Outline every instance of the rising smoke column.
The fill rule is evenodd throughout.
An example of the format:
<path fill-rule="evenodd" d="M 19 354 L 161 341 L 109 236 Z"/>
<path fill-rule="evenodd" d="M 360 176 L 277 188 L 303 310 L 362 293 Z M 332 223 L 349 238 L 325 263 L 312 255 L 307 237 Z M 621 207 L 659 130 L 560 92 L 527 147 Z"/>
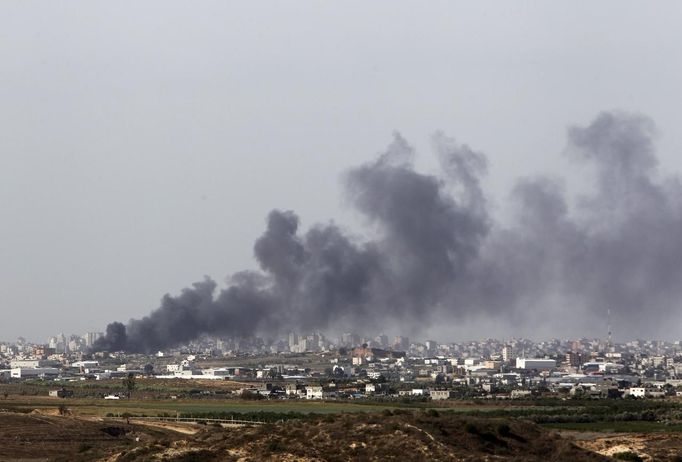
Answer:
<path fill-rule="evenodd" d="M 653 146 L 653 123 L 644 117 L 619 113 L 601 113 L 589 126 L 569 128 L 567 156 L 593 170 L 595 191 L 570 200 L 561 179 L 541 176 L 518 180 L 508 204 L 514 215 L 509 223 L 499 224 L 490 215 L 481 181 L 488 168 L 485 156 L 439 133 L 432 140 L 443 173 L 434 176 L 415 171 L 413 164 L 414 150 L 398 133 L 380 158 L 347 171 L 344 177 L 344 195 L 377 237 L 362 241 L 335 224 L 319 224 L 301 233 L 298 216 L 292 211 L 273 210 L 268 216 L 266 230 L 253 247 L 260 270 L 235 273 L 226 289 L 219 290 L 209 277 L 175 296 L 165 295 L 160 307 L 141 319 L 111 324 L 94 348 L 149 352 L 191 341 L 201 335 L 242 335 L 283 332 L 292 328 L 307 330 L 354 325 L 370 329 L 385 325 L 387 318 L 399 320 L 405 331 L 418 326 L 427 327 L 436 315 L 451 322 L 467 319 L 525 319 L 538 313 L 548 315 L 567 308 L 588 317 L 591 311 L 611 308 L 615 315 L 651 331 L 658 319 L 653 315 L 675 315 L 682 292 L 682 187 L 677 177 L 660 178 Z"/>
<path fill-rule="evenodd" d="M 678 176 L 662 176 L 658 173 L 653 141 L 655 130 L 652 120 L 642 116 L 615 112 L 601 114 L 587 127 L 571 127 L 568 131 L 567 157 L 593 175 L 593 185 L 589 192 L 579 194 L 571 202 L 562 179 L 541 176 L 519 180 L 513 191 L 509 207 L 513 207 L 513 222 L 506 226 L 497 225 L 483 249 L 482 255 L 469 287 L 483 286 L 470 298 L 483 310 L 497 317 L 501 312 L 525 322 L 529 317 L 555 319 L 554 333 L 561 332 L 561 323 L 572 324 L 583 331 L 596 321 L 600 323 L 609 307 L 619 323 L 619 330 L 627 335 L 643 337 L 675 332 L 667 323 L 679 320 L 679 309 L 682 296 L 682 189 Z"/>

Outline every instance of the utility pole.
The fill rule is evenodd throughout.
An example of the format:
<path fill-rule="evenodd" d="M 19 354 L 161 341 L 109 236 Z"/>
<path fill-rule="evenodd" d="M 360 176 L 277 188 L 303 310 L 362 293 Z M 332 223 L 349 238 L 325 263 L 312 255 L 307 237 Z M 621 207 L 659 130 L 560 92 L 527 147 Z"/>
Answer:
<path fill-rule="evenodd" d="M 607 310 L 607 317 L 608 337 L 608 341 L 607 348 L 609 352 L 613 351 L 612 335 L 611 320 L 611 311 L 609 307 Z"/>

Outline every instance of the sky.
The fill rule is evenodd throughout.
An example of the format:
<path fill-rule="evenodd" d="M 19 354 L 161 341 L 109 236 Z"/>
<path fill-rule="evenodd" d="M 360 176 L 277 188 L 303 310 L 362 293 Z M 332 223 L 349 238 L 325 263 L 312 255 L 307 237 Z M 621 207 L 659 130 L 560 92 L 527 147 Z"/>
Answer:
<path fill-rule="evenodd" d="M 582 173 L 564 157 L 568 125 L 587 125 L 600 111 L 617 109 L 648 115 L 657 125 L 656 146 L 662 172 L 682 172 L 682 134 L 678 128 L 682 103 L 682 31 L 679 27 L 682 5 L 678 2 L 539 2 L 411 2 L 398 0 L 370 2 L 175 2 L 37 2 L 21 0 L 0 3 L 0 339 L 13 340 L 20 335 L 41 341 L 54 334 L 101 331 L 110 320 L 138 317 L 157 307 L 163 294 L 175 293 L 207 274 L 220 282 L 235 271 L 257 267 L 252 250 L 271 208 L 294 209 L 305 226 L 330 220 L 361 233 L 363 223 L 341 196 L 340 177 L 350 168 L 371 160 L 389 144 L 397 130 L 419 151 L 418 166 L 425 171 L 435 168 L 429 138 L 438 129 L 488 155 L 487 186 L 503 217 L 505 198 L 518 178 L 539 173 L 562 174 L 580 185 Z"/>

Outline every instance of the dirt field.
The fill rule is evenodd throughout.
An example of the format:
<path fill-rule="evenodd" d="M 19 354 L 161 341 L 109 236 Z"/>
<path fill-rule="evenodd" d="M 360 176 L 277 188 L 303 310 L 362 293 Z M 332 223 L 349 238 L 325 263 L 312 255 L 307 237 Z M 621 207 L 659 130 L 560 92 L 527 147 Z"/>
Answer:
<path fill-rule="evenodd" d="M 665 461 L 682 462 L 682 433 L 648 433 L 644 434 L 622 433 L 613 434 L 572 432 L 561 432 L 562 436 L 572 440 L 580 447 L 608 456 L 613 456 L 619 453 L 634 453 L 646 461 Z"/>
<path fill-rule="evenodd" d="M 0 396 L 0 461 L 104 461 L 111 462 L 159 460 L 233 460 L 242 462 L 261 460 L 293 461 L 398 460 L 536 460 L 546 462 L 550 460 L 613 460 L 614 455 L 625 453 L 649 461 L 682 461 L 682 436 L 677 423 L 668 420 L 533 424 L 528 417 L 538 413 L 548 416 L 570 417 L 572 411 L 598 416 L 604 409 L 589 401 L 570 407 L 552 402 L 533 405 L 527 403 L 455 401 L 439 405 L 429 403 L 419 408 L 393 403 L 318 402 L 305 400 L 261 401 L 230 399 L 152 399 L 140 397 L 115 401 L 81 397 L 62 399 L 37 395 L 9 394 Z M 211 418 L 210 413 L 239 413 L 255 420 L 272 412 L 272 423 L 258 428 L 224 428 L 201 418 Z M 200 418 L 204 425 L 141 420 L 133 416 L 184 415 Z M 645 409 L 660 410 L 662 418 L 678 409 L 661 403 L 648 403 Z M 618 402 L 623 410 L 641 403 Z M 106 417 L 130 413 L 129 420 Z M 554 459 L 547 459 L 544 454 L 553 454 Z"/>
<path fill-rule="evenodd" d="M 178 461 L 324 461 L 335 462 L 356 460 L 369 461 L 399 460 L 403 462 L 430 460 L 456 461 L 473 460 L 557 461 L 570 459 L 574 462 L 609 460 L 602 456 L 576 446 L 569 441 L 530 423 L 515 422 L 505 428 L 499 419 L 464 419 L 450 415 L 439 416 L 421 412 L 415 413 L 352 414 L 320 417 L 311 421 L 295 421 L 252 428 L 229 429 L 210 425 L 183 426 L 175 423 L 148 423 L 87 417 L 8 413 L 0 413 L 0 461 L 89 461 L 126 462 L 155 460 Z"/>
<path fill-rule="evenodd" d="M 55 416 L 36 413 L 28 414 L 0 413 L 0 461 L 66 461 L 93 460 L 153 442 L 164 442 L 168 444 L 182 437 L 182 434 L 167 428 L 159 428 L 104 419 L 92 420 L 66 416 Z"/>

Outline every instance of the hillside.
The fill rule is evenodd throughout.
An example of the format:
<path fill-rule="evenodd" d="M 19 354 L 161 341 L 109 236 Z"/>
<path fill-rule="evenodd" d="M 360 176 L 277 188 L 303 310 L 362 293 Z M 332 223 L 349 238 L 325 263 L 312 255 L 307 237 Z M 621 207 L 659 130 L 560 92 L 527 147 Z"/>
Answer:
<path fill-rule="evenodd" d="M 403 462 L 431 460 L 450 461 L 497 460 L 526 461 L 600 461 L 609 459 L 576 446 L 569 441 L 531 423 L 520 421 L 509 422 L 499 419 L 474 419 L 426 412 L 394 414 L 387 412 L 383 414 L 329 416 L 311 421 L 295 421 L 235 431 L 209 427 L 191 438 L 184 438 L 168 445 L 161 442 L 147 445 L 115 455 L 110 461 L 138 461 L 154 459 L 178 460 L 287 461 L 370 461 L 399 460 Z"/>

